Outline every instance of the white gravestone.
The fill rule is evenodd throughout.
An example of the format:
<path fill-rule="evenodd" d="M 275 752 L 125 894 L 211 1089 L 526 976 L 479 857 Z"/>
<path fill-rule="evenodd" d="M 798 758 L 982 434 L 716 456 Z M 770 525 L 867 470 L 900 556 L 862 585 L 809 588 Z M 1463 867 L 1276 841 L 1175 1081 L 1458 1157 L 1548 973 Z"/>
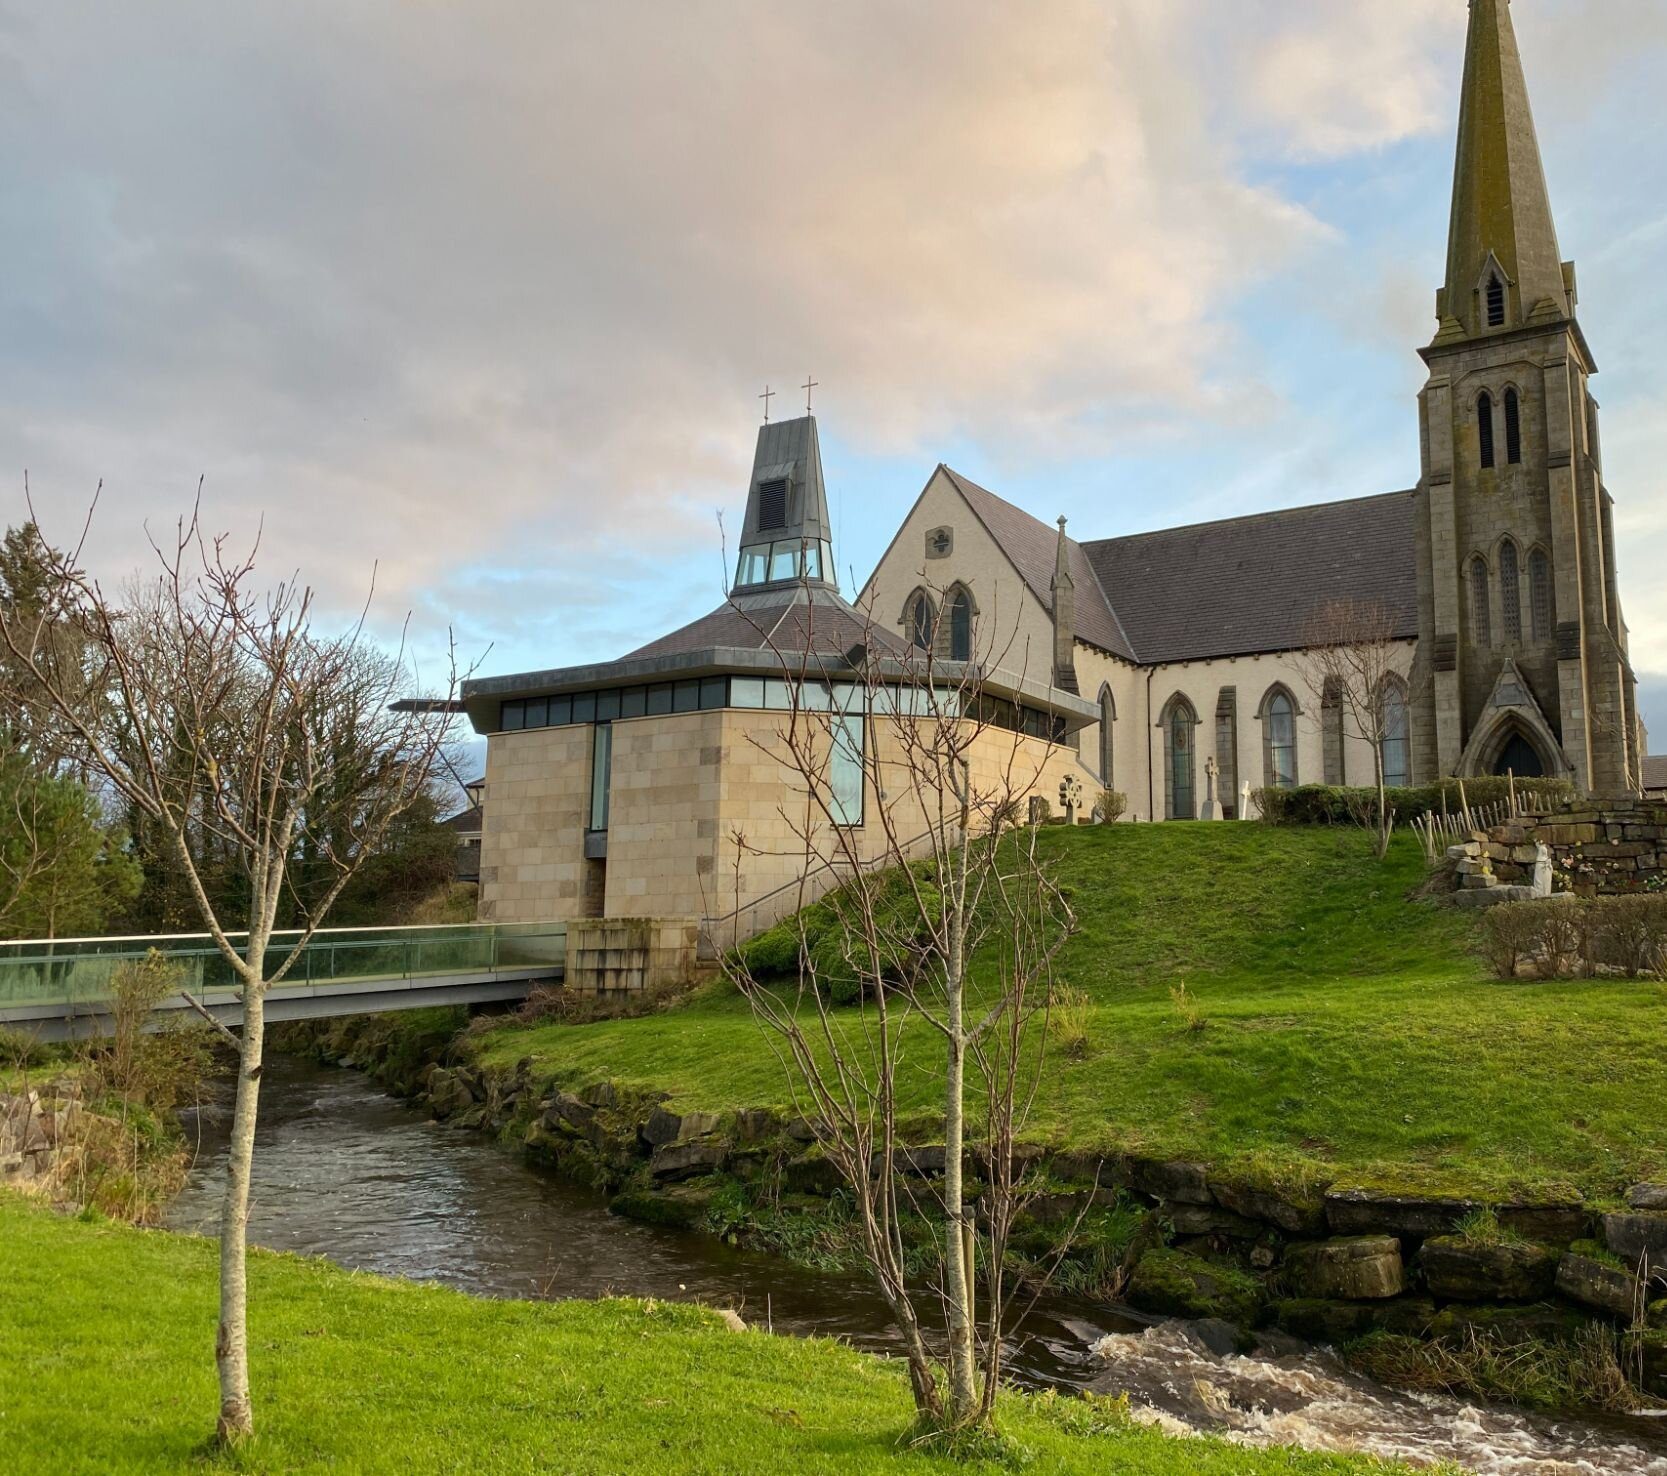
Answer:
<path fill-rule="evenodd" d="M 1220 769 L 1213 755 L 1207 759 L 1205 766 L 1206 792 L 1200 811 L 1200 819 L 1207 821 L 1220 821 L 1224 819 L 1223 807 L 1217 795 L 1217 780 Z"/>

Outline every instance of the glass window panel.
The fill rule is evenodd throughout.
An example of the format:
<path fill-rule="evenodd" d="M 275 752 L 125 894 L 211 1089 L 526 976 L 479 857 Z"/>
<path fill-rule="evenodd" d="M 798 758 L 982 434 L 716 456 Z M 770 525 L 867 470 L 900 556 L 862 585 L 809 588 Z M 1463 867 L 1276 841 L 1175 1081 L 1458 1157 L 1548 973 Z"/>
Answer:
<path fill-rule="evenodd" d="M 1296 760 L 1294 710 L 1290 701 L 1283 693 L 1275 695 L 1269 702 L 1267 713 L 1273 786 L 1281 788 L 1291 788 L 1296 786 Z"/>
<path fill-rule="evenodd" d="M 797 541 L 785 541 L 772 544 L 769 578 L 771 582 L 790 580 L 796 578 L 800 547 Z"/>
<path fill-rule="evenodd" d="M 621 695 L 621 706 L 620 717 L 625 718 L 632 718 L 644 716 L 646 709 L 646 688 L 639 686 L 624 689 Z"/>
<path fill-rule="evenodd" d="M 727 678 L 719 676 L 702 679 L 700 686 L 699 706 L 704 710 L 719 709 L 727 706 Z"/>
<path fill-rule="evenodd" d="M 789 710 L 791 701 L 790 686 L 782 680 L 772 679 L 765 684 L 765 706 L 767 710 L 780 711 Z"/>
<path fill-rule="evenodd" d="M 612 721 L 620 716 L 620 692 L 616 689 L 599 692 L 596 699 L 596 721 Z"/>
<path fill-rule="evenodd" d="M 651 685 L 647 692 L 647 714 L 652 715 L 662 715 L 671 713 L 673 705 L 673 688 L 670 683 Z"/>
<path fill-rule="evenodd" d="M 524 725 L 524 705 L 518 701 L 503 703 L 501 707 L 500 724 L 501 729 L 505 731 L 516 731 L 522 729 Z"/>
<path fill-rule="evenodd" d="M 838 683 L 832 687 L 832 701 L 835 710 L 843 712 L 860 711 L 863 704 L 864 690 L 861 686 L 851 683 Z"/>
<path fill-rule="evenodd" d="M 765 582 L 767 578 L 770 548 L 769 544 L 742 549 L 740 557 L 737 582 L 740 585 L 751 585 Z"/>
<path fill-rule="evenodd" d="M 765 679 L 750 677 L 732 677 L 730 681 L 730 705 L 737 708 L 750 708 L 755 709 L 764 707 Z"/>
<path fill-rule="evenodd" d="M 864 719 L 859 715 L 835 716 L 830 723 L 832 746 L 829 768 L 830 807 L 836 824 L 843 826 L 860 826 L 863 822 L 864 774 Z"/>
<path fill-rule="evenodd" d="M 548 725 L 548 705 L 546 699 L 530 699 L 525 702 L 525 728 L 541 728 Z"/>
<path fill-rule="evenodd" d="M 801 707 L 807 711 L 824 712 L 830 710 L 830 694 L 827 684 L 819 681 L 805 681 L 801 688 Z"/>
<path fill-rule="evenodd" d="M 573 695 L 573 722 L 582 724 L 594 722 L 596 715 L 596 694 L 592 692 Z"/>
<path fill-rule="evenodd" d="M 572 713 L 572 699 L 570 695 L 549 698 L 548 722 L 553 726 L 570 724 L 573 720 Z"/>
<path fill-rule="evenodd" d="M 693 679 L 688 679 L 674 683 L 673 712 L 682 713 L 698 710 L 700 699 L 700 681 Z"/>
<path fill-rule="evenodd" d="M 969 661 L 971 657 L 971 611 L 969 598 L 964 592 L 957 594 L 951 606 L 950 658 L 955 661 Z"/>
<path fill-rule="evenodd" d="M 1393 787 L 1401 787 L 1410 784 L 1410 750 L 1408 712 L 1405 694 L 1398 683 L 1391 682 L 1384 695 L 1384 737 L 1382 747 L 1383 754 L 1384 784 Z"/>
<path fill-rule="evenodd" d="M 607 830 L 609 818 L 609 793 L 611 773 L 612 724 L 597 724 L 593 731 L 593 762 L 590 815 L 590 830 Z"/>
<path fill-rule="evenodd" d="M 804 571 L 807 578 L 818 579 L 823 577 L 822 544 L 815 542 L 808 542 L 804 548 Z"/>

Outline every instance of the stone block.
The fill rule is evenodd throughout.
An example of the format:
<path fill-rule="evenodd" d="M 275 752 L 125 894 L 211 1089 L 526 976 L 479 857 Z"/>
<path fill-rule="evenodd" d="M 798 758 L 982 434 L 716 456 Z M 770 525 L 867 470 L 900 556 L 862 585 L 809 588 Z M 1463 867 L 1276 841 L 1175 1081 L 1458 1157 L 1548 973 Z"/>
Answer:
<path fill-rule="evenodd" d="M 1667 1212 L 1632 1211 L 1605 1215 L 1603 1223 L 1605 1243 L 1610 1251 L 1629 1267 L 1642 1267 L 1647 1276 L 1667 1271 Z"/>
<path fill-rule="evenodd" d="M 1592 1215 L 1583 1203 L 1576 1202 L 1560 1203 L 1512 1203 L 1495 1207 L 1495 1216 L 1503 1229 L 1531 1241 L 1564 1248 L 1592 1233 Z"/>
<path fill-rule="evenodd" d="M 1320 1194 L 1304 1195 L 1297 1191 L 1287 1191 L 1225 1181 L 1213 1182 L 1209 1186 L 1216 1202 L 1243 1217 L 1267 1223 L 1293 1236 L 1316 1237 L 1325 1234 L 1326 1212 L 1323 1198 Z"/>
<path fill-rule="evenodd" d="M 1429 1291 L 1439 1299 L 1484 1302 L 1538 1301 L 1552 1293 L 1560 1257 L 1555 1250 L 1530 1244 L 1479 1244 L 1452 1237 L 1435 1237 L 1425 1242 L 1419 1254 L 1419 1265 Z"/>
<path fill-rule="evenodd" d="M 1428 1198 L 1390 1194 L 1367 1190 L 1338 1189 L 1327 1193 L 1325 1201 L 1327 1220 L 1333 1232 L 1340 1236 L 1390 1235 L 1419 1241 L 1434 1236 L 1452 1234 L 1461 1220 L 1483 1207 L 1478 1201 Z"/>
<path fill-rule="evenodd" d="M 1555 1291 L 1570 1300 L 1630 1324 L 1641 1301 L 1639 1280 L 1629 1272 L 1592 1258 L 1571 1253 L 1564 1256 L 1558 1264 L 1555 1280 Z"/>
<path fill-rule="evenodd" d="M 725 1158 L 725 1144 L 707 1139 L 671 1143 L 657 1149 L 649 1162 L 649 1173 L 657 1182 L 679 1182 L 686 1179 L 713 1173 L 721 1169 Z"/>
<path fill-rule="evenodd" d="M 1667 1184 L 1641 1184 L 1633 1186 L 1628 1192 L 1627 1199 L 1628 1206 L 1635 1211 L 1648 1212 L 1667 1212 Z"/>
<path fill-rule="evenodd" d="M 1405 1275 L 1399 1240 L 1391 1236 L 1363 1236 L 1292 1245 L 1287 1251 L 1283 1269 L 1285 1283 L 1293 1292 L 1306 1297 L 1352 1301 L 1385 1300 L 1399 1296 L 1405 1289 Z"/>
<path fill-rule="evenodd" d="M 1206 1169 L 1200 1164 L 1133 1159 L 1128 1164 L 1128 1181 L 1130 1187 L 1155 1199 L 1169 1203 L 1207 1205 L 1213 1202 Z"/>

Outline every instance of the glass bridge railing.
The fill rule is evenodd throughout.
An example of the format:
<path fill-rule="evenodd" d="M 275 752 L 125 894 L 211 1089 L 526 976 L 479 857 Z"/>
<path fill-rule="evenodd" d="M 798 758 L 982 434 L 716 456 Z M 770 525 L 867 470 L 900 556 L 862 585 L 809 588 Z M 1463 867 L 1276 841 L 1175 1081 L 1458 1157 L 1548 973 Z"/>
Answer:
<path fill-rule="evenodd" d="M 565 961 L 566 927 L 561 923 L 501 923 L 322 930 L 309 941 L 285 978 L 272 991 L 334 983 L 412 980 L 461 974 L 484 975 L 540 968 L 559 969 Z M 232 968 L 207 934 L 0 942 L 0 1009 L 47 1005 L 94 1006 L 110 998 L 112 976 L 124 965 L 143 959 L 154 948 L 179 971 L 179 988 L 195 995 L 239 987 Z M 279 968 L 301 934 L 293 930 L 276 932 L 267 953 L 268 968 Z M 228 941 L 238 948 L 246 935 L 231 934 Z"/>

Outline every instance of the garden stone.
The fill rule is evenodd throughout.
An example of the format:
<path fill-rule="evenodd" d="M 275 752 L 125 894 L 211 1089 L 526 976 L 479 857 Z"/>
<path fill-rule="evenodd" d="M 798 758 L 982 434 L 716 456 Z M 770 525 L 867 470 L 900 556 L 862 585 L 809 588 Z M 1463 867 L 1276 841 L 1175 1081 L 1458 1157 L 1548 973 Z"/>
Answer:
<path fill-rule="evenodd" d="M 1628 1191 L 1627 1202 L 1630 1208 L 1636 1211 L 1659 1212 L 1667 1211 L 1667 1184 L 1638 1184 Z"/>
<path fill-rule="evenodd" d="M 1433 1301 L 1421 1298 L 1402 1298 L 1380 1302 L 1351 1302 L 1306 1298 L 1289 1298 L 1274 1304 L 1273 1319 L 1279 1329 L 1313 1344 L 1334 1345 L 1348 1342 L 1378 1330 L 1410 1337 L 1421 1337 L 1437 1314 Z"/>
<path fill-rule="evenodd" d="M 720 1120 L 717 1115 L 709 1112 L 672 1113 L 661 1107 L 656 1107 L 641 1132 L 645 1142 L 656 1147 L 672 1143 L 708 1136 L 717 1130 Z"/>
<path fill-rule="evenodd" d="M 1305 1296 L 1329 1299 L 1356 1300 L 1386 1300 L 1399 1296 L 1405 1288 L 1405 1276 L 1399 1240 L 1388 1236 L 1364 1236 L 1293 1245 L 1287 1252 L 1283 1271 L 1288 1285 Z"/>
<path fill-rule="evenodd" d="M 1441 1312 L 1431 1321 L 1429 1333 L 1434 1340 L 1449 1343 L 1463 1342 L 1470 1336 L 1487 1337 L 1508 1346 L 1536 1340 L 1546 1342 L 1573 1342 L 1590 1324 L 1585 1315 L 1570 1308 L 1542 1304 L 1531 1306 L 1482 1306 L 1454 1303 Z"/>
<path fill-rule="evenodd" d="M 1478 1244 L 1453 1237 L 1437 1237 L 1425 1242 L 1418 1259 L 1428 1289 L 1439 1299 L 1483 1302 L 1538 1301 L 1552 1294 L 1559 1260 L 1557 1251 L 1534 1245 L 1504 1244 Z"/>
<path fill-rule="evenodd" d="M 1667 1213 L 1633 1212 L 1608 1214 L 1604 1218 L 1604 1238 L 1608 1249 L 1630 1267 L 1642 1267 L 1646 1275 L 1667 1271 Z"/>
<path fill-rule="evenodd" d="M 1570 1300 L 1623 1321 L 1631 1322 L 1638 1302 L 1639 1282 L 1630 1272 L 1589 1257 L 1571 1253 L 1564 1256 L 1558 1266 L 1555 1281 L 1555 1291 Z"/>
<path fill-rule="evenodd" d="M 792 1192 L 828 1197 L 843 1188 L 846 1182 L 843 1174 L 832 1160 L 818 1154 L 794 1160 L 785 1165 L 783 1172 L 784 1185 Z"/>
<path fill-rule="evenodd" d="M 619 1102 L 617 1090 L 611 1082 L 603 1081 L 589 1086 L 580 1094 L 585 1102 L 595 1107 L 610 1108 L 617 1107 Z"/>
<path fill-rule="evenodd" d="M 562 1093 L 554 1099 L 544 1118 L 545 1126 L 553 1131 L 570 1131 L 582 1134 L 589 1128 L 596 1116 L 596 1108 L 573 1095 Z"/>

